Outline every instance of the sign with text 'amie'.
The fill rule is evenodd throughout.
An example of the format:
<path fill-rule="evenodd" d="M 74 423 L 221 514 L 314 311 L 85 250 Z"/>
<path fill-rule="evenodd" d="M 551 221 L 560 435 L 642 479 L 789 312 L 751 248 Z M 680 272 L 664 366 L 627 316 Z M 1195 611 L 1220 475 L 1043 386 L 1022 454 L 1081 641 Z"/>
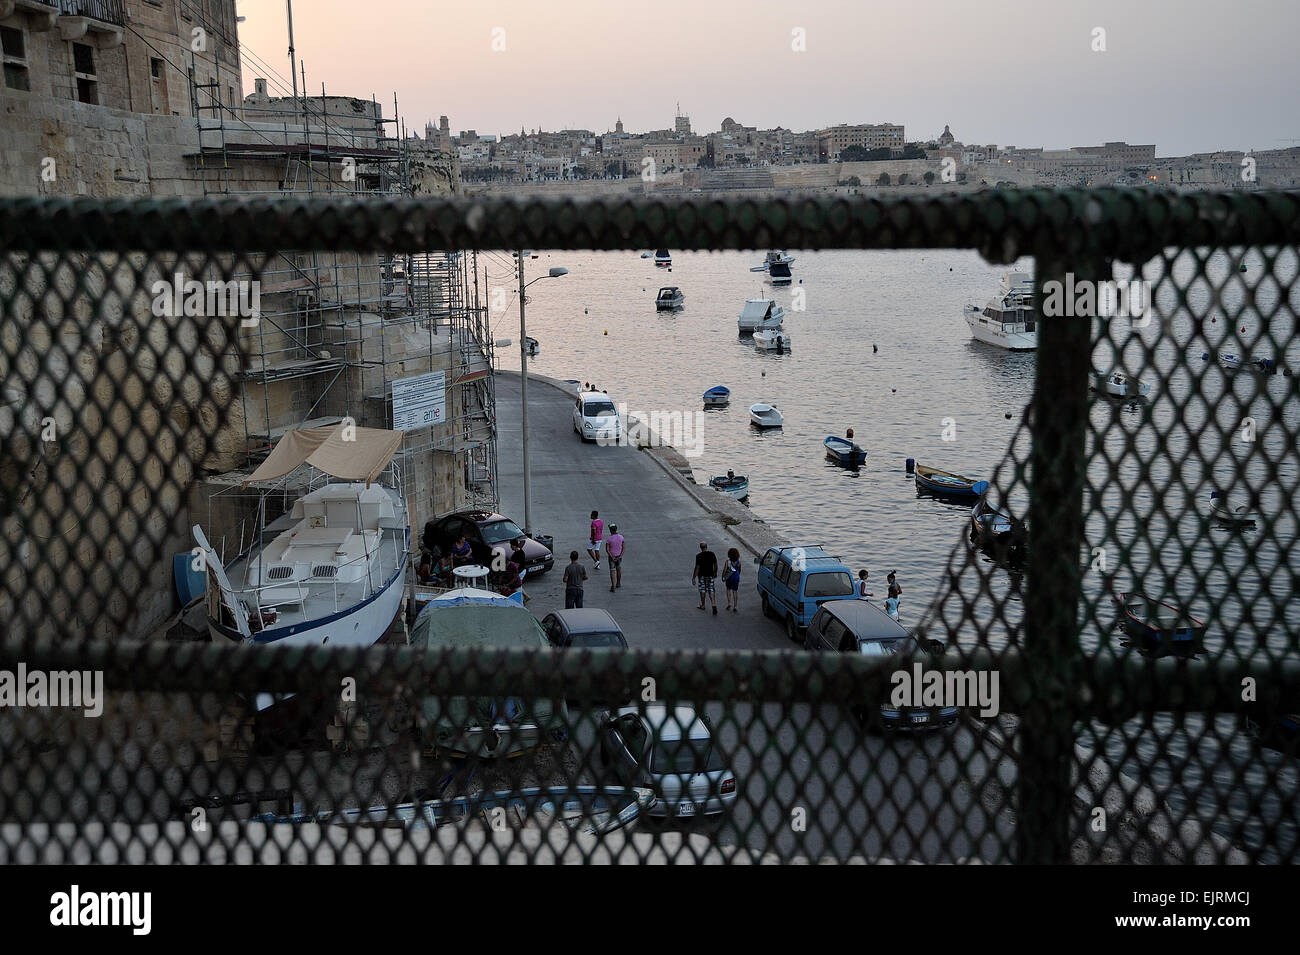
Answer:
<path fill-rule="evenodd" d="M 436 371 L 420 375 L 396 380 L 392 384 L 393 430 L 409 431 L 442 423 L 445 419 L 446 409 L 445 371 Z"/>

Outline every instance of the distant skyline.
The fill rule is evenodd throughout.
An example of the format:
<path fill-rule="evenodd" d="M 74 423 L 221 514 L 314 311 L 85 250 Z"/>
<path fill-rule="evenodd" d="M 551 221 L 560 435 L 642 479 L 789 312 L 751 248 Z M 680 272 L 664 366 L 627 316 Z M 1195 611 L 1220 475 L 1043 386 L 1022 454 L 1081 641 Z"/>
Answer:
<path fill-rule="evenodd" d="M 362 6 L 341 0 L 299 0 L 294 6 L 295 48 L 311 93 L 378 98 L 390 117 L 394 90 L 409 133 L 447 114 L 453 134 L 471 128 L 490 135 L 579 127 L 603 133 L 620 117 L 630 133 L 671 127 L 677 102 L 697 133 L 717 130 L 724 116 L 748 126 L 814 129 L 841 123 L 900 123 L 909 141 L 936 138 L 948 123 L 957 139 L 970 143 L 1059 148 L 1115 141 L 1156 144 L 1159 156 L 1228 149 L 1270 149 L 1300 145 L 1300 124 L 1293 42 L 1300 33 L 1300 4 L 1289 0 L 1241 0 L 1230 7 L 1214 0 L 1098 0 L 1068 5 L 1035 0 L 934 0 L 869 6 L 859 0 L 817 0 L 802 6 L 763 0 L 658 1 L 652 7 L 587 0 L 428 3 L 424 0 L 388 0 Z M 238 0 L 245 92 L 252 92 L 254 77 L 267 76 L 273 96 L 289 92 L 285 0 Z M 1105 29 L 1106 52 L 1094 52 L 1094 28 Z M 795 29 L 804 30 L 806 52 L 792 50 Z"/>

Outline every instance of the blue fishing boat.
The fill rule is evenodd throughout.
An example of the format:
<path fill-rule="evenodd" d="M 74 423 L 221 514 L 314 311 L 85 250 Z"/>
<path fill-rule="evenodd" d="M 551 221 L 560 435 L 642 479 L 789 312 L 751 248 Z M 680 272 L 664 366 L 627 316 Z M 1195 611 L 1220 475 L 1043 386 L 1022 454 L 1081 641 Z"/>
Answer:
<path fill-rule="evenodd" d="M 729 404 L 730 392 L 728 388 L 724 386 L 715 386 L 704 393 L 703 398 L 704 405 L 707 407 L 720 407 Z"/>
<path fill-rule="evenodd" d="M 848 439 L 835 436 L 828 436 L 824 441 L 827 458 L 843 466 L 856 466 L 865 462 L 867 451 Z"/>
<path fill-rule="evenodd" d="M 749 484 L 747 476 L 743 475 L 736 475 L 733 470 L 728 470 L 727 475 L 712 477 L 709 482 L 710 486 L 738 500 L 742 500 L 747 497 Z"/>
<path fill-rule="evenodd" d="M 915 464 L 915 476 L 917 488 L 932 494 L 955 498 L 978 498 L 988 489 L 988 481 L 973 479 L 941 470 Z"/>
<path fill-rule="evenodd" d="M 1120 593 L 1113 598 L 1120 604 L 1123 617 L 1122 623 L 1125 630 L 1131 637 L 1157 644 L 1181 644 L 1198 648 L 1203 646 L 1206 624 L 1182 609 L 1140 593 Z"/>

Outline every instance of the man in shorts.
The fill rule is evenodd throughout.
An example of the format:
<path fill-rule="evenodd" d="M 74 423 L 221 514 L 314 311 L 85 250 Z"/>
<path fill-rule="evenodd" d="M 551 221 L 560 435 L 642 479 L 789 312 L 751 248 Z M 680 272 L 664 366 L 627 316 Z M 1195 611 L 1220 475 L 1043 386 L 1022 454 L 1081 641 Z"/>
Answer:
<path fill-rule="evenodd" d="M 587 579 L 586 569 L 579 562 L 579 554 L 576 550 L 570 552 L 570 563 L 566 567 L 563 574 L 563 579 L 565 586 L 565 609 L 583 608 L 584 583 Z"/>
<path fill-rule="evenodd" d="M 603 521 L 599 518 L 597 510 L 592 510 L 591 514 L 588 553 L 594 562 L 594 569 L 599 570 L 600 566 L 600 557 L 603 532 Z"/>
<path fill-rule="evenodd" d="M 700 542 L 700 553 L 696 555 L 695 564 L 692 576 L 692 584 L 698 586 L 700 598 L 698 609 L 704 610 L 705 606 L 705 598 L 707 594 L 712 606 L 712 613 L 717 616 L 716 598 L 714 588 L 714 581 L 716 577 L 718 565 L 716 555 L 709 551 L 707 543 Z"/>
<path fill-rule="evenodd" d="M 616 588 L 621 587 L 621 562 L 625 552 L 625 537 L 619 533 L 617 524 L 610 524 L 611 533 L 606 543 L 611 583 L 610 591 L 614 592 Z"/>

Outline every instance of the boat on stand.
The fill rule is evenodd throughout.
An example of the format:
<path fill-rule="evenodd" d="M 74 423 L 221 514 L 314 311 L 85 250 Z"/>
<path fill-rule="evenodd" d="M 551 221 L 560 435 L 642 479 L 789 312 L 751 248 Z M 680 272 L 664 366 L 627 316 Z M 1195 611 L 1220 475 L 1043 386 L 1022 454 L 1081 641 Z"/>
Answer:
<path fill-rule="evenodd" d="M 1003 274 L 998 294 L 982 309 L 973 305 L 965 306 L 964 317 L 976 340 L 1011 351 L 1032 351 L 1037 349 L 1037 334 L 1038 312 L 1034 299 L 1033 276 L 1029 273 L 1014 271 Z"/>
<path fill-rule="evenodd" d="M 253 645 L 370 647 L 384 638 L 399 610 L 409 565 L 410 525 L 398 467 L 392 460 L 403 439 L 403 432 L 342 424 L 287 432 L 242 485 L 257 487 L 258 501 L 255 523 L 248 535 L 241 529 L 237 556 L 225 563 L 198 524 L 192 528 L 207 578 L 206 610 L 211 638 Z M 260 694 L 256 701 L 259 711 L 277 702 L 270 694 Z M 273 520 L 268 505 L 280 515 Z"/>

